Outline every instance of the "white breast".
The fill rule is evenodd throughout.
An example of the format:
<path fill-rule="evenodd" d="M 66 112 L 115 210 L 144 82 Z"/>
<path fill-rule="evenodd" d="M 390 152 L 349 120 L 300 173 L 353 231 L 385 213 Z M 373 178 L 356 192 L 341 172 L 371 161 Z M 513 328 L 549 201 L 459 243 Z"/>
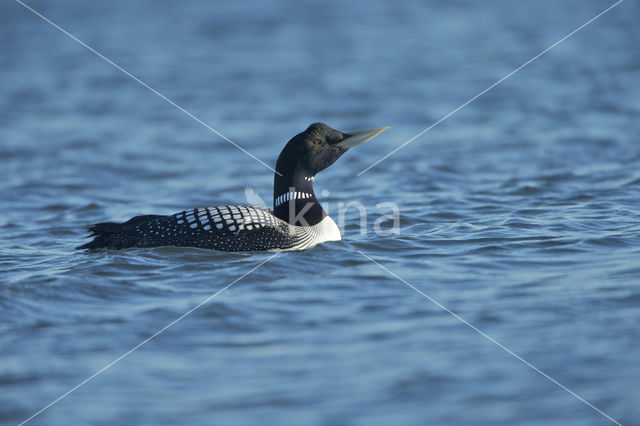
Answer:
<path fill-rule="evenodd" d="M 330 216 L 325 216 L 320 223 L 310 227 L 312 231 L 318 234 L 323 240 L 317 242 L 332 241 L 337 241 L 341 240 L 341 233 L 337 225 Z"/>
<path fill-rule="evenodd" d="M 295 226 L 295 232 L 298 238 L 298 243 L 286 250 L 300 250 L 309 248 L 326 241 L 337 241 L 341 240 L 341 234 L 339 229 L 335 222 L 328 216 L 326 216 L 318 224 L 307 227 Z"/>

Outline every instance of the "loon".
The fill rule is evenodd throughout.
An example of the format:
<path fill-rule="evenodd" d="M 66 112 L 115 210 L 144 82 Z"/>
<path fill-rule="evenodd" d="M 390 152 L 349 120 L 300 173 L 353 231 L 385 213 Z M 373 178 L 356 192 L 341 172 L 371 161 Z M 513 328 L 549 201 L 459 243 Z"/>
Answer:
<path fill-rule="evenodd" d="M 273 210 L 262 207 L 240 205 L 189 209 L 172 215 L 150 215 L 136 216 L 123 223 L 99 223 L 88 227 L 92 241 L 76 248 L 81 249 L 121 249 L 135 247 L 175 246 L 204 248 L 225 251 L 252 251 L 303 250 L 322 242 L 341 240 L 341 234 L 339 228 L 323 209 L 314 194 L 313 185 L 315 175 L 331 165 L 350 148 L 363 143 L 385 131 L 387 127 L 348 133 L 337 131 L 323 123 L 314 123 L 287 143 L 277 159 L 273 195 Z"/>

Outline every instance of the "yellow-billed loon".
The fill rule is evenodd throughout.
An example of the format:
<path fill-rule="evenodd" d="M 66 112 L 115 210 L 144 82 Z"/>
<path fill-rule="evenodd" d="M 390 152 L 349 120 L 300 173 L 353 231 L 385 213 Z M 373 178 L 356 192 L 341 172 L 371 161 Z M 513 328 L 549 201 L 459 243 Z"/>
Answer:
<path fill-rule="evenodd" d="M 190 209 L 169 216 L 155 215 L 137 216 L 123 223 L 100 223 L 88 227 L 94 240 L 77 248 L 81 249 L 174 246 L 195 247 L 228 251 L 302 250 L 325 241 L 341 240 L 341 234 L 336 224 L 325 212 L 314 194 L 313 183 L 315 175 L 331 165 L 350 148 L 365 142 L 387 129 L 387 127 L 349 133 L 337 131 L 322 123 L 314 123 L 287 143 L 278 158 L 274 177 L 273 210 L 252 206 L 225 206 Z"/>

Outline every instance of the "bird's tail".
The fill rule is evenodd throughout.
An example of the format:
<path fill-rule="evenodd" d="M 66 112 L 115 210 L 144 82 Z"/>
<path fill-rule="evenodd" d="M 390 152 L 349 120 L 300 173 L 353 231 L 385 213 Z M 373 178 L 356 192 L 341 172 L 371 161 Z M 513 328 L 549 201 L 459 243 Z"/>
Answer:
<path fill-rule="evenodd" d="M 76 247 L 76 249 L 94 249 L 103 248 L 120 249 L 132 247 L 136 247 L 143 236 L 143 235 L 136 230 L 136 226 L 144 222 L 165 217 L 160 215 L 145 215 L 135 217 L 123 223 L 108 222 L 91 225 L 87 228 L 90 233 L 89 237 L 95 237 L 89 243 Z"/>

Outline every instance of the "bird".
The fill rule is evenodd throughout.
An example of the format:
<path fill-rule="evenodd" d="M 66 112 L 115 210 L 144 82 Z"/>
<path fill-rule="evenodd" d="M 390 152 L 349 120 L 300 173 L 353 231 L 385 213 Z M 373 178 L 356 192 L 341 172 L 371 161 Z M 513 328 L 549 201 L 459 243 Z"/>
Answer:
<path fill-rule="evenodd" d="M 341 240 L 341 234 L 337 225 L 321 206 L 314 192 L 313 185 L 316 174 L 326 169 L 351 148 L 366 142 L 389 128 L 385 127 L 347 133 L 336 130 L 323 123 L 312 124 L 287 142 L 277 159 L 273 187 L 273 209 L 269 210 L 266 206 L 232 205 L 188 209 L 171 215 L 144 215 L 134 217 L 123 223 L 108 222 L 94 224 L 87 228 L 93 240 L 76 249 L 117 249 L 168 246 L 193 247 L 223 251 L 283 251 L 308 249 L 322 242 Z M 247 199 L 253 190 L 246 189 Z"/>

